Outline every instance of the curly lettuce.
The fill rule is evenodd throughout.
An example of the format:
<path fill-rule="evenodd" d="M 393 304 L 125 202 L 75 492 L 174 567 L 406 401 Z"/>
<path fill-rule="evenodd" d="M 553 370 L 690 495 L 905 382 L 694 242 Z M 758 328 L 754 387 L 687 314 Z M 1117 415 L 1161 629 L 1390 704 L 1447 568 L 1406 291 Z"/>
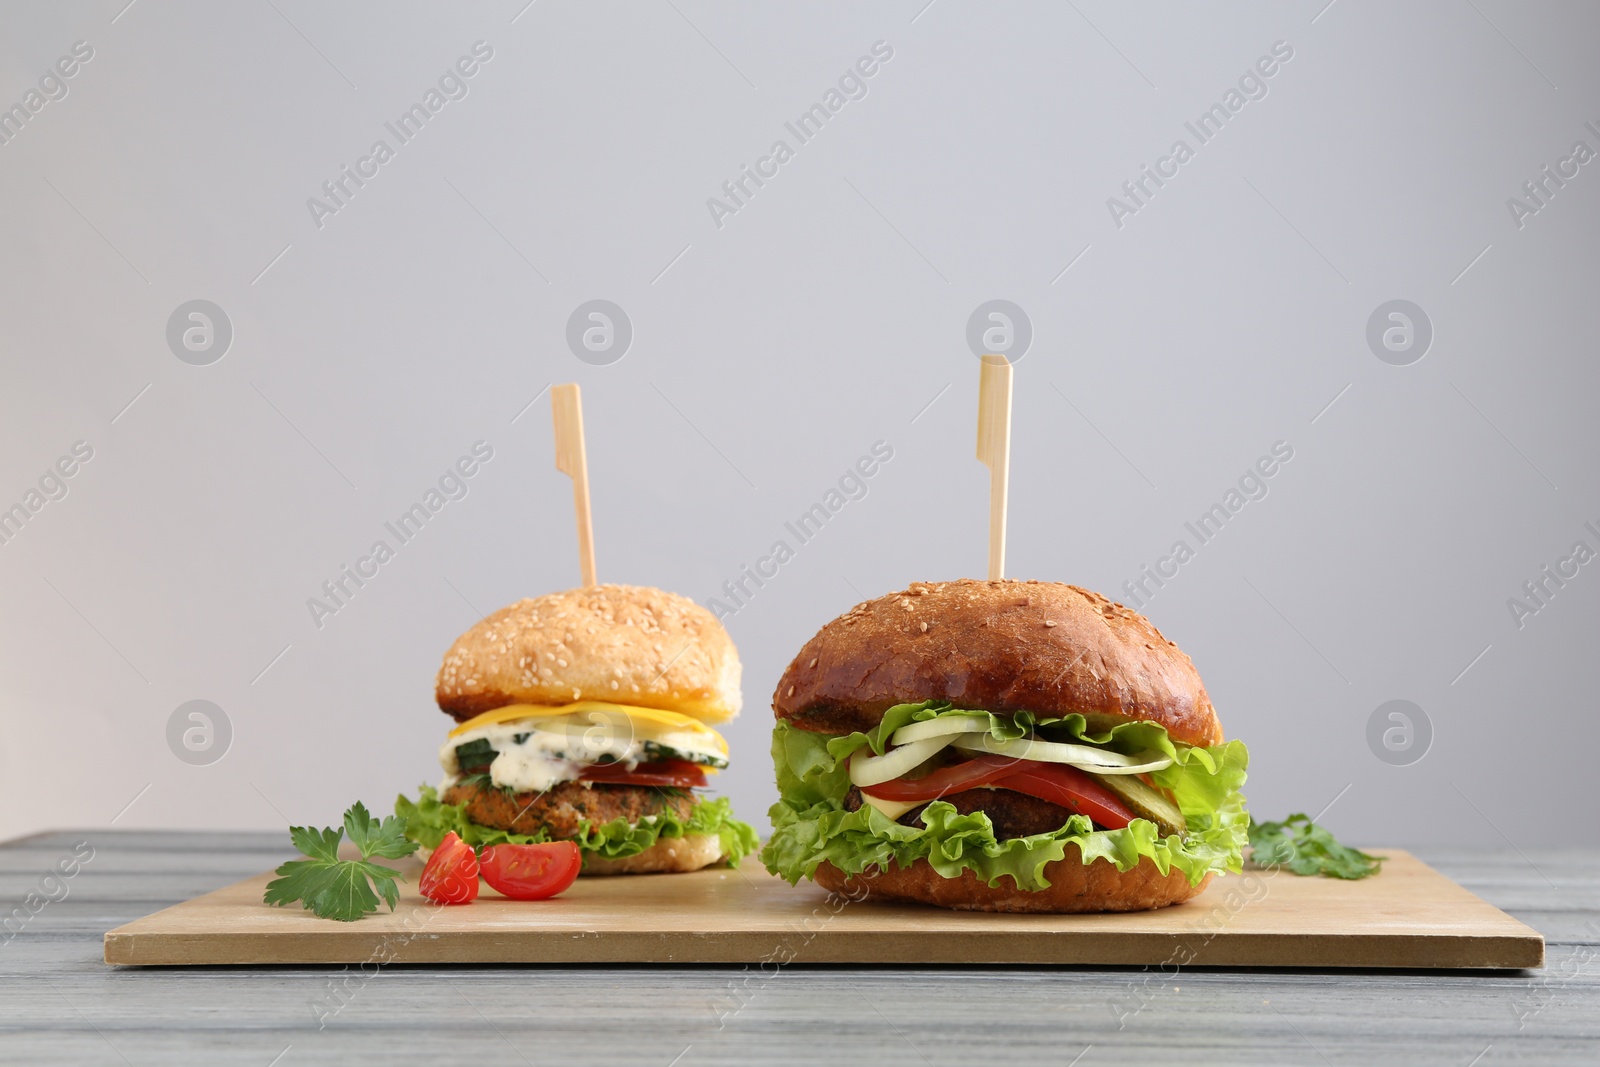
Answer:
<path fill-rule="evenodd" d="M 734 818 L 728 798 L 696 801 L 686 820 L 672 812 L 643 816 L 636 824 L 620 818 L 604 823 L 581 822 L 578 836 L 572 838 L 586 856 L 616 859 L 633 856 L 653 846 L 660 839 L 692 835 L 718 836 L 725 861 L 731 867 L 760 847 L 754 828 Z M 416 802 L 403 795 L 397 797 L 394 813 L 405 822 L 405 836 L 427 848 L 434 849 L 447 834 L 454 831 L 465 843 L 478 847 L 506 844 L 535 844 L 553 839 L 545 829 L 531 835 L 514 833 L 481 825 L 468 819 L 465 806 L 441 802 L 434 787 L 422 786 Z"/>
<path fill-rule="evenodd" d="M 832 737 L 776 724 L 772 746 L 780 798 L 769 812 L 775 829 L 760 857 L 769 871 L 794 884 L 827 861 L 848 875 L 894 863 L 903 867 L 923 858 L 943 877 L 959 877 L 967 869 L 995 888 L 1007 877 L 1025 892 L 1047 888 L 1045 868 L 1076 845 L 1085 863 L 1104 858 L 1125 872 L 1148 858 L 1163 875 L 1177 869 L 1194 885 L 1210 873 L 1240 872 L 1250 819 L 1240 790 L 1246 778 L 1248 752 L 1239 740 L 1203 749 L 1174 742 L 1158 723 L 1127 722 L 1092 733 L 1084 716 L 1040 717 L 1025 711 L 1007 717 L 932 701 L 891 707 L 874 730 Z M 1170 767 L 1150 773 L 1150 781 L 1170 791 L 1185 817 L 1187 832 L 1163 837 L 1154 823 L 1141 818 L 1118 830 L 1096 830 L 1086 816 L 1075 814 L 1056 832 L 998 840 L 989 817 L 981 812 L 961 815 L 949 801 L 932 801 L 920 815 L 922 826 L 905 826 L 865 804 L 852 813 L 843 807 L 849 784 L 846 762 L 863 745 L 882 755 L 889 737 L 902 726 L 945 716 L 985 717 L 995 739 L 1010 740 L 1033 734 L 1052 739 L 1102 745 L 1124 753 L 1157 751 L 1174 759 Z"/>

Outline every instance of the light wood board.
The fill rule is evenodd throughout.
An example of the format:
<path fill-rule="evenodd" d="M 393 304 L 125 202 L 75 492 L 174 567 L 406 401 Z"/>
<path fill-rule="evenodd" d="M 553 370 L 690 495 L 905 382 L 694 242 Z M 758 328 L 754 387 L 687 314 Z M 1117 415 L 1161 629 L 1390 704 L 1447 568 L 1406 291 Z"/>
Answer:
<path fill-rule="evenodd" d="M 806 883 L 792 888 L 750 861 L 738 870 L 709 870 L 691 874 L 582 879 L 564 895 L 545 902 L 509 902 L 486 888 L 474 905 L 434 907 L 415 892 L 420 864 L 409 862 L 399 907 L 350 924 L 319 919 L 297 908 L 273 908 L 261 903 L 267 872 L 116 928 L 104 936 L 105 961 L 117 965 L 204 965 L 442 963 L 875 964 L 879 965 L 964 964 L 1219 966 L 1326 968 L 1522 968 L 1543 966 L 1544 943 L 1540 933 L 1495 908 L 1403 851 L 1390 851 L 1381 875 L 1355 882 L 1253 870 L 1218 880 L 1192 902 L 1151 912 L 1081 915 L 1002 915 L 842 900 Z"/>

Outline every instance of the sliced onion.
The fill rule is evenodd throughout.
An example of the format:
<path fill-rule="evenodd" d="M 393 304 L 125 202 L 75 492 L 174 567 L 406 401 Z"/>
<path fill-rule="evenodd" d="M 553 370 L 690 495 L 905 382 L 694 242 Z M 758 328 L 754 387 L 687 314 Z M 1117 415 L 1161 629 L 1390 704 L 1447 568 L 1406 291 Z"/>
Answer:
<path fill-rule="evenodd" d="M 946 736 L 916 741 L 890 749 L 880 756 L 862 756 L 859 752 L 850 760 L 849 775 L 851 782 L 858 787 L 877 785 L 903 776 L 924 762 L 951 743 L 952 737 Z"/>
<path fill-rule="evenodd" d="M 955 746 L 964 750 L 983 752 L 1042 762 L 1061 763 L 1092 770 L 1100 774 L 1135 774 L 1162 769 L 1172 764 L 1172 758 L 1152 752 L 1131 756 L 1088 746 L 1026 739 L 1000 741 L 985 733 L 974 737 L 958 736 L 952 740 Z"/>
<path fill-rule="evenodd" d="M 988 717 L 962 716 L 945 716 L 940 718 L 910 724 L 897 730 L 889 739 L 891 744 L 900 745 L 935 737 L 985 731 L 990 727 Z"/>
<path fill-rule="evenodd" d="M 1102 776 L 1134 775 L 1161 770 L 1173 764 L 1173 759 L 1153 751 L 1140 754 L 1140 758 L 1147 761 L 1127 766 L 1115 767 L 1095 766 L 1081 768 Z"/>

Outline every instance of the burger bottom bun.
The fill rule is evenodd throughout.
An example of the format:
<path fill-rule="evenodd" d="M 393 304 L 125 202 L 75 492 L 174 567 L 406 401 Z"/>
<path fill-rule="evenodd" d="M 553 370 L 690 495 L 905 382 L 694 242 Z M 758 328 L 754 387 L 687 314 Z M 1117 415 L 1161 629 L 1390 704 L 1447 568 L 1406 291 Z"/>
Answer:
<path fill-rule="evenodd" d="M 698 870 L 719 862 L 723 857 L 719 838 L 711 835 L 693 834 L 675 838 L 660 838 L 654 845 L 635 855 L 616 859 L 608 859 L 592 855 L 585 857 L 582 874 L 586 876 L 598 876 L 655 873 L 680 873 Z"/>
<path fill-rule="evenodd" d="M 1047 864 L 1044 874 L 1051 886 L 1038 891 L 1022 891 L 1009 878 L 993 889 L 967 869 L 955 878 L 943 878 L 923 859 L 903 868 L 896 865 L 849 877 L 826 861 L 815 872 L 814 881 L 825 889 L 857 900 L 866 899 L 920 903 L 957 910 L 1022 913 L 1068 913 L 1142 911 L 1185 902 L 1203 892 L 1213 877 L 1208 874 L 1200 884 L 1191 886 L 1186 876 L 1176 869 L 1163 876 L 1149 858 L 1125 873 L 1103 858 L 1085 866 L 1076 845 L 1071 845 L 1062 860 Z"/>

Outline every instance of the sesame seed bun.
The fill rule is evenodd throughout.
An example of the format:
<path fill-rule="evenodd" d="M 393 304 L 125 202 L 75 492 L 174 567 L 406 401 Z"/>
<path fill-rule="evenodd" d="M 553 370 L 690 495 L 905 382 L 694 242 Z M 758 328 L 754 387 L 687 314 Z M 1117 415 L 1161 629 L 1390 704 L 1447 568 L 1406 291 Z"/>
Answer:
<path fill-rule="evenodd" d="M 741 708 L 741 664 L 731 638 L 713 614 L 685 597 L 649 587 L 601 584 L 525 599 L 491 614 L 458 638 L 445 657 L 435 683 L 438 706 L 459 721 L 511 704 L 563 705 L 583 698 L 681 712 L 711 724 L 734 718 Z"/>
<path fill-rule="evenodd" d="M 1127 721 L 1151 721 L 1161 724 L 1175 740 L 1203 747 L 1222 742 L 1222 729 L 1196 669 L 1188 657 L 1139 614 L 1090 590 L 1055 582 L 963 580 L 920 584 L 861 604 L 825 625 L 802 649 L 781 678 L 772 701 L 777 717 L 798 728 L 831 734 L 870 729 L 895 704 L 947 699 L 957 707 L 1001 713 L 1027 710 L 1043 716 L 1083 713 L 1094 731 Z"/>

